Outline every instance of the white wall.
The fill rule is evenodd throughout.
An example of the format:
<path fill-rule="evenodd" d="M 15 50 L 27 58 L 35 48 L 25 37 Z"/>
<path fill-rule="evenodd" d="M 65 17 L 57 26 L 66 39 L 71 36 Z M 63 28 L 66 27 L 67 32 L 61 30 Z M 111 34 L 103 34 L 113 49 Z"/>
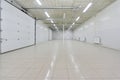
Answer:
<path fill-rule="evenodd" d="M 35 43 L 35 20 L 21 11 L 19 10 L 15 7 L 6 2 L 7 1 L 2 0 L 2 10 L 1 14 L 2 18 L 1 25 L 2 32 L 1 33 L 1 37 L 0 39 L 2 39 L 1 48 L 0 46 L 1 50 L 0 52 L 2 53 L 13 50 L 20 48 L 21 48 L 32 45 Z M 36 22 L 36 43 L 44 42 L 50 40 L 52 40 L 52 30 L 47 27 L 48 26 L 43 23 L 43 22 L 39 20 L 39 21 Z"/>
<path fill-rule="evenodd" d="M 2 19 L 1 24 L 1 28 L 2 32 L 1 33 L 1 37 L 2 41 L 1 45 L 0 49 L 1 47 L 1 53 L 16 49 L 32 45 L 34 44 L 34 28 L 35 30 L 34 22 L 36 21 L 24 13 L 8 3 L 3 0 L 2 0 L 1 7 L 2 7 L 1 16 Z"/>
<path fill-rule="evenodd" d="M 53 31 L 53 40 L 63 40 L 63 31 Z M 73 38 L 73 34 L 72 31 L 65 31 L 64 34 L 64 39 L 67 40 L 71 40 Z"/>
<path fill-rule="evenodd" d="M 101 41 L 101 42 L 103 46 L 111 48 L 120 50 L 120 36 L 119 38 L 120 32 L 120 0 L 117 0 L 116 2 L 109 6 L 105 9 L 89 20 L 83 24 L 77 29 L 74 32 L 74 37 L 76 38 L 81 37 L 79 38 L 84 37 L 85 37 L 87 41 L 87 42 L 92 43 L 94 43 L 95 39 L 99 39 L 100 37 Z"/>
<path fill-rule="evenodd" d="M 38 20 L 40 21 L 37 21 L 36 28 L 36 43 L 43 42 L 50 40 L 52 40 L 52 31 L 46 26 L 48 25 L 45 25 L 42 21 Z"/>

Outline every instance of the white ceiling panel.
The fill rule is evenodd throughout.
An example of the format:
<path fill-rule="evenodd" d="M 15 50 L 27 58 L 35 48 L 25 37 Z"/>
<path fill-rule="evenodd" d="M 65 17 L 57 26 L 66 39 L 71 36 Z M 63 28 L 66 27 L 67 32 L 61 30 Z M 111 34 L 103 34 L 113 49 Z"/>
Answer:
<path fill-rule="evenodd" d="M 42 3 L 41 4 L 40 6 L 36 0 L 14 0 L 15 2 L 24 8 L 28 10 L 28 12 L 32 14 L 33 16 L 34 17 L 35 17 L 40 20 L 41 20 L 50 27 L 54 27 L 52 23 L 50 21 L 51 18 L 59 29 L 62 28 L 63 23 L 64 24 L 66 28 L 66 29 L 70 27 L 72 24 L 73 23 L 75 22 L 76 24 L 73 27 L 73 29 L 77 27 L 82 23 L 83 23 L 91 17 L 93 16 L 106 7 L 115 1 L 116 0 L 38 0 Z M 93 4 L 86 12 L 87 13 L 83 13 L 83 11 L 90 2 L 94 3 Z M 50 18 L 47 17 L 44 12 L 47 11 L 50 16 Z M 80 19 L 76 22 L 75 21 L 78 16 L 80 16 Z M 65 18 L 64 16 L 65 13 Z"/>

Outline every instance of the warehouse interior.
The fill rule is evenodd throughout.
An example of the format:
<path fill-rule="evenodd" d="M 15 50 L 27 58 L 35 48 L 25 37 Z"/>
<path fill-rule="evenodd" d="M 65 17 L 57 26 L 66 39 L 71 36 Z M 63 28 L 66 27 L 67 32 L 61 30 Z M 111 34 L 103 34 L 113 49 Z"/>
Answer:
<path fill-rule="evenodd" d="M 120 0 L 0 0 L 0 80 L 120 80 L 120 36 L 119 38 L 120 30 Z"/>

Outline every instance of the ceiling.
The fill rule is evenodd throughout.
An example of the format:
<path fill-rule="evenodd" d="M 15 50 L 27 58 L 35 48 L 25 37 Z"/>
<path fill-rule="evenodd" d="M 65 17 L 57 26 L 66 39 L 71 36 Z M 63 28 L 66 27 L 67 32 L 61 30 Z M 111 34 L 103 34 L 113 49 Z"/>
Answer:
<path fill-rule="evenodd" d="M 65 29 L 72 29 L 70 30 L 74 29 L 79 26 L 84 22 L 89 19 L 89 18 L 93 16 L 106 7 L 115 1 L 116 0 L 38 0 L 42 3 L 38 3 L 37 0 L 14 0 L 14 1 L 25 9 L 30 13 L 31 13 L 34 18 L 35 16 L 37 20 L 41 20 L 51 28 L 54 29 L 58 28 L 59 30 L 63 28 L 63 25 Z M 84 9 L 85 9 L 91 1 L 92 4 L 85 13 L 83 13 Z M 46 12 L 48 13 L 50 17 L 49 17 L 44 13 Z M 77 22 L 76 20 L 79 16 L 80 18 Z M 51 21 L 52 19 L 53 23 L 51 23 Z M 74 23 L 76 24 L 73 24 Z"/>

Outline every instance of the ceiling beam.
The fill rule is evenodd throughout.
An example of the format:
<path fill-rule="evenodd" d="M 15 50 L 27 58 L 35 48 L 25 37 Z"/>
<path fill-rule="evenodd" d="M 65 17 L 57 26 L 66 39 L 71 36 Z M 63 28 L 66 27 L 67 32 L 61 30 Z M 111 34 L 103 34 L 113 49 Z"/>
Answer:
<path fill-rule="evenodd" d="M 44 20 L 48 21 L 53 20 L 63 20 L 63 18 L 40 18 L 42 19 L 39 18 L 35 20 Z"/>
<path fill-rule="evenodd" d="M 24 8 L 27 9 L 79 9 L 81 8 L 75 7 L 37 7 L 39 8 L 35 7 L 37 8 Z"/>
<path fill-rule="evenodd" d="M 63 24 L 61 23 L 44 23 L 47 24 Z M 71 23 L 64 23 L 67 24 L 73 24 Z M 80 23 L 74 23 L 77 24 L 82 24 Z"/>

